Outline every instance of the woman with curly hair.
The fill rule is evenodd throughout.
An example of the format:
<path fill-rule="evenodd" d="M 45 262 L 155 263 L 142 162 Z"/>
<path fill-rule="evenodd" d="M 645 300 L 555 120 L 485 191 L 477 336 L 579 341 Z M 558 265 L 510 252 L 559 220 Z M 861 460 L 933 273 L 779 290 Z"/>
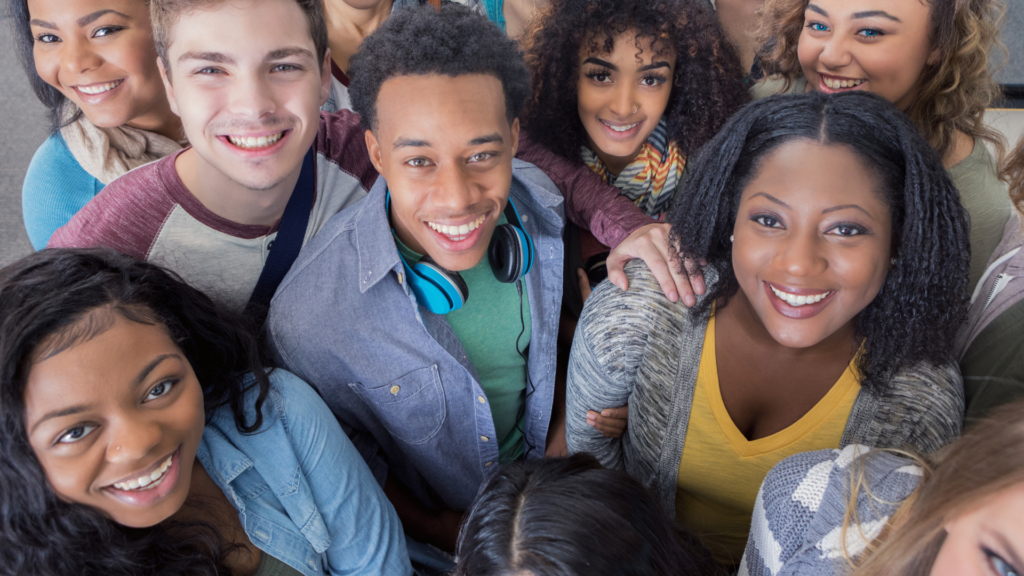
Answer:
<path fill-rule="evenodd" d="M 779 463 L 765 478 L 739 576 L 881 576 L 1018 576 L 1024 573 L 1024 530 L 1020 530 L 1024 512 L 1024 402 L 998 408 L 935 458 L 852 445 L 843 450 L 828 450 L 795 455 Z"/>
<path fill-rule="evenodd" d="M 15 576 L 130 576 L 408 574 L 412 572 L 399 519 L 366 465 L 320 397 L 294 374 L 266 368 L 256 338 L 244 328 L 243 321 L 162 268 L 106 250 L 51 249 L 36 253 L 0 271 L 0 574 Z"/>
<path fill-rule="evenodd" d="M 975 287 L 1011 213 L 1004 186 L 997 177 L 997 164 L 984 143 L 993 144 L 1001 157 L 1005 139 L 983 124 L 983 113 L 1000 91 L 990 71 L 988 55 L 998 43 L 998 24 L 1002 10 L 1001 0 L 766 0 L 757 36 L 765 47 L 758 58 L 761 68 L 771 76 L 752 89 L 756 97 L 785 92 L 819 91 L 830 94 L 854 91 L 877 93 L 907 113 L 942 159 L 970 217 L 972 257 L 969 290 Z"/>
<path fill-rule="evenodd" d="M 953 336 L 964 315 L 969 252 L 966 217 L 940 160 L 907 117 L 877 96 L 858 92 L 831 97 L 818 93 L 776 97 L 752 103 L 737 113 L 695 159 L 687 189 L 669 214 L 674 249 L 689 262 L 706 262 L 707 291 L 692 310 L 666 301 L 651 283 L 649 272 L 639 262 L 626 267 L 631 287 L 626 293 L 601 284 L 592 294 L 581 317 L 570 360 L 567 396 L 567 435 L 570 452 L 591 452 L 607 467 L 626 470 L 655 491 L 675 520 L 700 538 L 721 563 L 736 566 L 744 549 L 757 491 L 766 474 L 777 462 L 795 453 L 859 444 L 932 452 L 959 436 L 964 410 L 962 384 L 951 351 Z M 629 427 L 621 438 L 608 438 L 587 423 L 587 411 L 629 404 Z"/>

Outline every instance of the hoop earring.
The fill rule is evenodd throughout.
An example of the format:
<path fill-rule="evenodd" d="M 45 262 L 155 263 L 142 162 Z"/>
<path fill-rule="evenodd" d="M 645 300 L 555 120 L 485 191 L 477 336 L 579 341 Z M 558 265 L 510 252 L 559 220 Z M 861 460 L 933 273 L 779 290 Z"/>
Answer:
<path fill-rule="evenodd" d="M 632 113 L 635 114 L 638 112 L 639 107 L 635 105 L 634 104 Z"/>
<path fill-rule="evenodd" d="M 732 243 L 734 242 L 734 235 L 731 235 L 729 239 L 731 244 Z"/>

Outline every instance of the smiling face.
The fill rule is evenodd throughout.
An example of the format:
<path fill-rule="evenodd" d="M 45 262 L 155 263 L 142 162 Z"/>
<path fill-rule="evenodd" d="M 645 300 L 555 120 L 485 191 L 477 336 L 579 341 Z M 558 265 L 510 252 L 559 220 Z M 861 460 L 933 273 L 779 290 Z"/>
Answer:
<path fill-rule="evenodd" d="M 365 134 L 371 161 L 387 182 L 391 195 L 391 224 L 401 241 L 416 252 L 428 255 L 442 267 L 455 272 L 472 268 L 483 258 L 498 220 L 508 200 L 512 176 L 512 161 L 518 145 L 519 119 L 508 124 L 502 84 L 496 77 L 480 73 L 453 77 L 438 75 L 399 76 L 389 79 L 382 84 L 376 103 L 378 126 Z"/>
<path fill-rule="evenodd" d="M 763 158 L 759 170 L 742 192 L 733 233 L 732 262 L 739 286 L 770 334 L 779 343 L 791 348 L 806 348 L 819 343 L 842 329 L 851 329 L 854 317 L 872 301 L 882 287 L 889 265 L 891 242 L 891 211 L 878 192 L 879 184 L 861 158 L 844 146 L 825 146 L 805 139 L 783 144 Z"/>
<path fill-rule="evenodd" d="M 578 96 L 578 111 L 587 135 L 588 145 L 609 169 L 617 174 L 634 159 L 663 116 L 670 96 L 676 58 L 672 52 L 665 53 L 662 42 L 652 46 L 651 38 L 641 38 L 638 46 L 636 33 L 628 31 L 615 38 L 612 53 L 592 52 L 589 38 L 581 44 L 579 59 Z"/>
<path fill-rule="evenodd" d="M 56 494 L 68 501 L 93 507 L 120 524 L 131 527 L 150 527 L 170 517 L 182 506 L 189 492 L 191 473 L 204 427 L 203 393 L 189 363 L 162 326 L 136 323 L 105 309 L 91 313 L 113 315 L 113 323 L 106 331 L 31 365 L 24 394 L 26 423 L 30 444 Z"/>
<path fill-rule="evenodd" d="M 1024 486 L 1020 484 L 1000 492 L 977 507 L 946 525 L 946 537 L 932 567 L 931 576 L 1007 576 L 1024 574 L 1024 534 L 1020 529 L 1020 522 L 1024 515 Z"/>
<path fill-rule="evenodd" d="M 883 97 L 905 111 L 916 97 L 922 73 L 927 65 L 937 63 L 939 52 L 933 49 L 930 37 L 931 9 L 926 0 L 812 0 L 806 8 L 804 25 L 798 46 L 798 57 L 809 88 L 829 93 L 851 90 L 865 90 Z"/>
<path fill-rule="evenodd" d="M 147 3 L 142 0 L 28 0 L 35 66 L 40 78 L 57 89 L 81 110 L 92 123 L 101 127 L 114 127 L 126 124 L 143 129 L 158 131 L 170 121 L 176 123 L 167 101 L 156 63 L 156 54 Z M 176 140 L 180 135 L 171 134 Z"/>
<path fill-rule="evenodd" d="M 198 171 L 219 172 L 235 183 L 251 190 L 269 190 L 280 186 L 290 177 L 297 179 L 303 157 L 312 144 L 319 127 L 319 107 L 330 95 L 329 56 L 322 62 L 318 61 L 308 21 L 295 0 L 237 0 L 183 14 L 171 29 L 168 56 L 170 78 L 165 78 L 173 110 L 180 116 L 186 133 L 197 155 Z"/>

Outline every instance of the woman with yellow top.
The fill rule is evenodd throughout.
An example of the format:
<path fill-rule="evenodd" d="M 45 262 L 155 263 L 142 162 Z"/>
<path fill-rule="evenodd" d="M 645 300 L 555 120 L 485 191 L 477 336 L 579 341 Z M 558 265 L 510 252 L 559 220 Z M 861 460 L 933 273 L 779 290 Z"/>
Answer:
<path fill-rule="evenodd" d="M 706 262 L 708 289 L 693 309 L 665 299 L 646 266 L 638 262 L 627 265 L 628 292 L 604 282 L 587 301 L 574 341 L 568 376 L 567 435 L 570 452 L 592 452 L 606 466 L 628 471 L 654 490 L 682 526 L 699 535 L 720 563 L 735 566 L 744 550 L 757 491 L 767 472 L 780 460 L 795 453 L 857 444 L 932 452 L 959 436 L 964 408 L 961 379 L 951 352 L 952 339 L 964 315 L 969 256 L 967 223 L 956 192 L 938 157 L 907 117 L 877 96 L 857 92 L 834 97 L 813 93 L 764 99 L 743 108 L 695 158 L 689 188 L 669 214 L 675 251 L 690 262 Z M 621 438 L 607 437 L 587 422 L 587 411 L 619 407 L 629 404 L 629 427 Z"/>

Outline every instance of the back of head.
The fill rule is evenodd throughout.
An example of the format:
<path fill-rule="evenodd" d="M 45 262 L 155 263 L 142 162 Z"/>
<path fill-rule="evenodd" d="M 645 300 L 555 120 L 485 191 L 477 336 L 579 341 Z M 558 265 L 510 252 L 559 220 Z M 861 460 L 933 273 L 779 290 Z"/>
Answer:
<path fill-rule="evenodd" d="M 969 241 L 966 217 L 957 192 L 937 156 L 906 116 L 879 96 L 857 91 L 835 95 L 818 93 L 778 96 L 753 102 L 738 112 L 692 162 L 687 194 L 678 198 L 667 219 L 672 225 L 672 245 L 681 255 L 696 261 L 706 260 L 722 277 L 703 300 L 705 308 L 718 299 L 730 297 L 740 289 L 732 269 L 732 235 L 742 192 L 768 154 L 795 139 L 845 147 L 858 155 L 878 181 L 878 188 L 891 210 L 895 260 L 878 295 L 855 317 L 858 336 L 866 339 L 866 349 L 859 362 L 863 385 L 885 387 L 896 370 L 924 361 L 940 364 L 951 362 L 951 343 L 966 310 L 965 303 L 969 257 Z"/>
<path fill-rule="evenodd" d="M 483 16 L 459 4 L 446 3 L 438 11 L 429 6 L 398 11 L 391 15 L 375 32 L 365 39 L 350 62 L 349 74 L 352 79 L 349 94 L 354 111 L 360 114 L 363 127 L 370 130 L 377 129 L 376 102 L 382 85 L 389 79 L 402 76 L 433 75 L 458 76 L 476 74 L 490 75 L 500 80 L 504 93 L 506 113 L 510 124 L 521 115 L 523 105 L 529 90 L 529 72 L 524 63 L 517 44 Z"/>
<path fill-rule="evenodd" d="M 162 326 L 187 359 L 202 386 L 206 413 L 221 405 L 230 404 L 240 431 L 255 431 L 263 421 L 259 411 L 270 389 L 256 340 L 235 314 L 224 310 L 204 294 L 159 266 L 139 261 L 107 249 L 49 249 L 30 255 L 0 271 L 0 574 L 38 575 L 85 574 L 214 574 L 218 568 L 208 551 L 218 549 L 217 537 L 171 538 L 159 525 L 150 529 L 125 529 L 90 507 L 63 501 L 49 486 L 45 474 L 29 442 L 24 419 L 24 394 L 32 364 L 95 337 L 113 325 L 114 314 L 138 323 Z M 259 390 L 254 422 L 245 421 L 242 375 L 252 370 Z"/>
<path fill-rule="evenodd" d="M 537 576 L 659 576 L 673 574 L 718 574 L 720 570 L 695 540 L 679 532 L 652 494 L 625 472 L 603 469 L 595 458 L 587 454 L 578 454 L 568 458 L 525 461 L 504 467 L 486 484 L 471 510 L 460 535 L 456 576 L 506 576 L 526 574 Z"/>
<path fill-rule="evenodd" d="M 945 526 L 1003 490 L 1024 484 L 1024 405 L 1023 401 L 997 408 L 987 417 L 968 429 L 961 438 L 946 448 L 938 457 L 938 462 L 930 473 L 925 475 L 906 516 L 898 529 L 854 571 L 854 576 L 867 576 L 883 573 L 893 576 L 904 576 L 929 574 L 945 538 Z"/>

